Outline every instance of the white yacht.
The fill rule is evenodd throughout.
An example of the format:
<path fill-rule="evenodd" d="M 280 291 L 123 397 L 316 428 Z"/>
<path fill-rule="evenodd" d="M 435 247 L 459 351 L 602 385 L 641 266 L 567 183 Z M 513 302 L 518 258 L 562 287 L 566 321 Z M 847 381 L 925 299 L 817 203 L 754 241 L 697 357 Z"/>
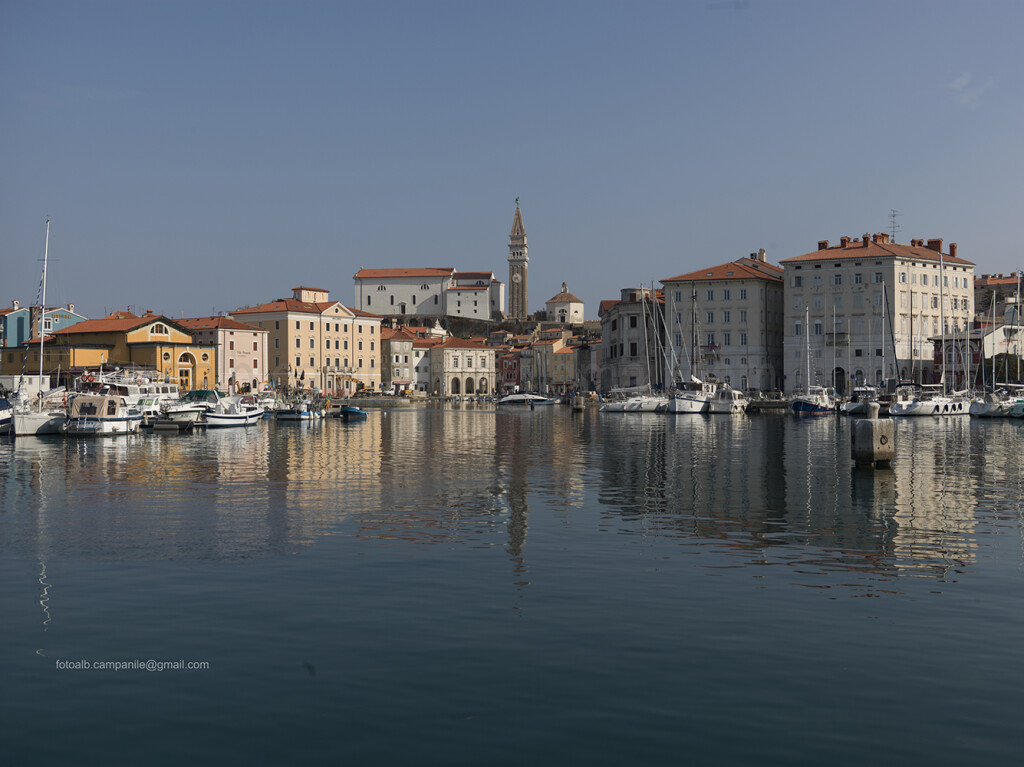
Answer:
<path fill-rule="evenodd" d="M 898 389 L 889 409 L 890 416 L 896 417 L 950 415 L 970 415 L 970 402 L 966 397 L 957 394 L 947 395 L 943 393 L 941 384 L 934 385 L 923 385 L 919 388 L 909 387 L 902 387 Z"/>
<path fill-rule="evenodd" d="M 682 384 L 673 391 L 668 402 L 668 412 L 680 414 L 709 412 L 711 403 L 715 393 L 715 385 L 705 382 L 695 376 L 691 376 L 691 380 Z"/>

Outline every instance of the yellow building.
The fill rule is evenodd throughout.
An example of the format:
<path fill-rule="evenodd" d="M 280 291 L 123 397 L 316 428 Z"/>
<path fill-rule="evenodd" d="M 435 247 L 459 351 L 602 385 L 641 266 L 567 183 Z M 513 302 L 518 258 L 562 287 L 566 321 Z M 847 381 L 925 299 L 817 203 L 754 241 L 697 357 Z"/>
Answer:
<path fill-rule="evenodd" d="M 230 316 L 237 320 L 267 331 L 268 377 L 276 387 L 315 388 L 331 394 L 346 394 L 361 388 L 375 390 L 380 389 L 382 354 L 380 341 L 381 317 L 345 306 L 329 299 L 329 292 L 324 289 L 300 286 L 293 289 L 293 297 L 277 299 L 266 304 L 234 310 Z"/>
<path fill-rule="evenodd" d="M 47 336 L 43 348 L 43 368 L 45 372 L 93 370 L 102 367 L 140 367 L 154 369 L 166 378 L 177 381 L 182 390 L 212 387 L 215 381 L 215 351 L 214 346 L 194 343 L 192 334 L 169 318 L 147 312 L 142 318 L 128 312 L 117 312 L 102 319 L 85 320 Z M 6 375 L 20 372 L 25 348 L 4 351 L 3 370 Z M 28 360 L 24 367 L 29 370 L 39 370 L 39 344 L 34 342 L 28 348 Z"/>

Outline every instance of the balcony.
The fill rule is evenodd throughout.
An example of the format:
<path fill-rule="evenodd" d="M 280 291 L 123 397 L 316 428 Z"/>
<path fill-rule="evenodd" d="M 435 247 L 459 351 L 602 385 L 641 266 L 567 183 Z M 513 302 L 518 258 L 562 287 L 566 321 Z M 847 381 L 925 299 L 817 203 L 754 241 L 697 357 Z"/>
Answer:
<path fill-rule="evenodd" d="M 827 347 L 845 347 L 850 343 L 849 332 L 833 332 L 825 334 L 825 343 Z"/>

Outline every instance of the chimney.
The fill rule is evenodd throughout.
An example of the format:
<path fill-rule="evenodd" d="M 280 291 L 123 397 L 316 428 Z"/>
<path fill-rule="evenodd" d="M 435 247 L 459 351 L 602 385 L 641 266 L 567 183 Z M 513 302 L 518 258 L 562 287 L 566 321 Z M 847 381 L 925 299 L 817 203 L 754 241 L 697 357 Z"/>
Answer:
<path fill-rule="evenodd" d="M 757 260 L 761 262 L 766 262 L 766 251 L 764 248 L 760 248 L 757 254 Z"/>
<path fill-rule="evenodd" d="M 74 304 L 72 303 L 68 303 L 67 306 L 68 311 L 73 313 L 74 311 Z"/>
<path fill-rule="evenodd" d="M 12 307 L 15 311 L 16 310 L 20 308 L 20 301 L 16 299 L 15 298 L 12 302 Z"/>
<path fill-rule="evenodd" d="M 829 246 L 829 241 L 827 240 L 822 240 L 818 241 L 818 250 L 823 250 L 828 248 Z"/>
<path fill-rule="evenodd" d="M 889 244 L 889 235 L 885 233 L 878 234 L 879 240 L 882 244 Z"/>
<path fill-rule="evenodd" d="M 863 247 L 867 247 L 867 246 L 869 242 L 870 238 L 869 234 L 866 233 L 862 235 L 862 243 Z"/>
<path fill-rule="evenodd" d="M 952 259 L 957 257 L 957 243 L 950 243 L 949 248 L 949 255 Z"/>
<path fill-rule="evenodd" d="M 880 235 L 876 233 L 877 234 L 872 235 L 872 242 L 878 244 Z"/>
<path fill-rule="evenodd" d="M 847 247 L 850 240 L 850 238 L 846 236 L 844 236 L 840 238 L 840 246 L 841 248 L 845 248 Z"/>
<path fill-rule="evenodd" d="M 929 239 L 927 243 L 927 248 L 937 252 L 941 252 L 942 248 L 943 240 L 940 238 L 936 238 L 932 239 Z"/>

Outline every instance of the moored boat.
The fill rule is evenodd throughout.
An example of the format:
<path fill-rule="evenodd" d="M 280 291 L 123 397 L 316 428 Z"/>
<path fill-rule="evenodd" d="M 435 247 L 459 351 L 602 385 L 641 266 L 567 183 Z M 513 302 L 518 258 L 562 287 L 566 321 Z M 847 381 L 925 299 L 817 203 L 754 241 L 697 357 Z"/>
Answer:
<path fill-rule="evenodd" d="M 207 411 L 204 417 L 207 426 L 212 428 L 223 427 L 248 426 L 262 418 L 263 409 L 256 404 L 255 398 L 250 395 L 223 397 L 213 409 Z"/>
<path fill-rule="evenodd" d="M 130 434 L 138 431 L 142 422 L 142 414 L 136 406 L 129 404 L 124 397 L 112 395 L 77 395 L 71 399 L 70 410 L 64 430 L 68 436 L 106 436 Z"/>
<path fill-rule="evenodd" d="M 714 396 L 709 403 L 709 412 L 713 414 L 736 414 L 745 413 L 749 405 L 749 401 L 743 393 L 726 384 L 720 384 L 716 390 Z"/>
<path fill-rule="evenodd" d="M 831 390 L 821 386 L 809 386 L 807 393 L 795 395 L 791 402 L 791 409 L 795 414 L 804 415 L 814 415 L 830 413 L 836 411 L 836 401 Z"/>

